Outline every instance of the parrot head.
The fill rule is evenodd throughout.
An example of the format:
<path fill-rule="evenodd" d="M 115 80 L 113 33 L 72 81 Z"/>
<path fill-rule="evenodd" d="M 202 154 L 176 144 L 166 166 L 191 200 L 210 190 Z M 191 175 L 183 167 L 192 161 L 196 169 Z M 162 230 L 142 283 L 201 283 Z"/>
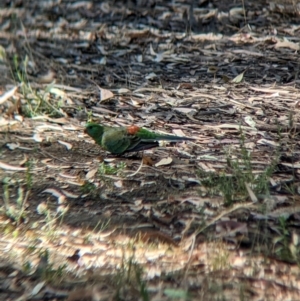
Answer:
<path fill-rule="evenodd" d="M 95 140 L 101 139 L 104 131 L 104 127 L 98 124 L 90 123 L 88 123 L 85 128 L 84 132 L 94 139 Z"/>

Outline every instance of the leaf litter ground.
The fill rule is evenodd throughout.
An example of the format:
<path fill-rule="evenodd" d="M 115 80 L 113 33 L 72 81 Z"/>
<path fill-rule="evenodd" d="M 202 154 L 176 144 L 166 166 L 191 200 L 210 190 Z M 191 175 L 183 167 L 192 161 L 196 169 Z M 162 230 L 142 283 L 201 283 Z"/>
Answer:
<path fill-rule="evenodd" d="M 192 7 L 184 1 L 114 1 L 82 2 L 14 1 L 0 11 L 1 41 L 0 115 L 1 145 L 0 166 L 2 203 L 1 218 L 1 300 L 46 300 L 58 298 L 72 300 L 110 300 L 119 298 L 125 300 L 172 300 L 176 298 L 192 300 L 278 300 L 299 298 L 299 153 L 299 7 L 291 2 L 248 1 L 243 11 L 243 3 L 202 1 Z M 162 145 L 156 149 L 121 157 L 108 155 L 83 133 L 84 124 L 89 118 L 110 125 L 137 125 L 162 132 L 193 137 L 195 142 Z"/>

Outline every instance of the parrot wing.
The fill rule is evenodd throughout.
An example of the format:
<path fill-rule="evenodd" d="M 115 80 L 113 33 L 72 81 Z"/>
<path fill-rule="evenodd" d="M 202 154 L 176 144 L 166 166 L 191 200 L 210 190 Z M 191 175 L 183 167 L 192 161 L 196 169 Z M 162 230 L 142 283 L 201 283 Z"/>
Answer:
<path fill-rule="evenodd" d="M 144 141 L 140 140 L 137 144 L 133 145 L 125 151 L 129 152 L 133 152 L 146 150 L 152 148 L 160 146 L 158 145 L 160 144 L 156 141 Z"/>
<path fill-rule="evenodd" d="M 102 147 L 111 153 L 116 155 L 124 153 L 128 148 L 131 144 L 131 142 L 127 135 L 127 134 L 124 128 L 109 128 L 103 133 L 102 142 Z"/>
<path fill-rule="evenodd" d="M 149 142 L 143 142 L 140 137 L 133 135 L 128 134 L 127 128 L 110 128 L 105 131 L 102 138 L 102 145 L 105 149 L 113 154 L 118 155 L 122 154 L 126 152 L 130 152 L 139 151 L 153 147 L 158 145 L 158 143 L 151 142 L 151 146 L 149 146 Z"/>
<path fill-rule="evenodd" d="M 111 153 L 115 155 L 119 155 L 127 152 L 131 152 L 140 151 L 159 146 L 158 142 L 153 140 L 148 141 L 141 138 L 135 135 L 129 134 L 127 128 L 109 128 L 105 130 L 102 139 L 102 147 Z"/>

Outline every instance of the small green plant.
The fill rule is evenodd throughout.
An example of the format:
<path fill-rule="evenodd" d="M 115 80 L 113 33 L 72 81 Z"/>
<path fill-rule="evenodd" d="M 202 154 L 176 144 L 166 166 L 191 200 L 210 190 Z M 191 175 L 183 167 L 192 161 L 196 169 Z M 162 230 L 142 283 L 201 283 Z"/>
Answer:
<path fill-rule="evenodd" d="M 39 257 L 40 259 L 37 267 L 35 271 L 31 276 L 32 277 L 42 279 L 52 283 L 60 283 L 63 278 L 65 274 L 66 266 L 66 264 L 61 265 L 56 268 L 54 268 L 53 264 L 49 263 L 49 254 L 48 250 L 45 250 L 40 253 Z M 28 262 L 27 265 L 28 267 Z"/>
<path fill-rule="evenodd" d="M 172 300 L 174 299 L 175 300 L 179 299 L 180 300 L 188 300 L 190 299 L 190 295 L 189 295 L 188 291 L 187 291 L 183 289 L 179 289 L 168 288 L 164 289 L 164 294 Z"/>
<path fill-rule="evenodd" d="M 92 122 L 93 120 L 93 112 L 90 110 L 88 110 L 87 113 L 87 122 Z"/>
<path fill-rule="evenodd" d="M 123 259 L 122 264 L 118 272 L 115 277 L 115 281 L 117 289 L 116 299 L 119 300 L 129 299 L 125 297 L 131 292 L 134 293 L 138 292 L 139 296 L 135 299 L 138 300 L 149 301 L 150 299 L 147 289 L 145 281 L 143 279 L 143 271 L 140 265 L 134 261 L 134 256 L 132 256 L 127 260 Z"/>
<path fill-rule="evenodd" d="M 1 63 L 6 61 L 7 57 L 6 56 L 6 52 L 4 47 L 0 45 L 0 61 Z"/>
<path fill-rule="evenodd" d="M 214 244 L 214 252 L 212 252 L 210 260 L 210 267 L 211 267 L 213 271 L 225 270 L 229 268 L 230 266 L 229 262 L 229 258 L 230 254 L 229 253 L 221 242 L 219 243 Z"/>
<path fill-rule="evenodd" d="M 84 238 L 84 243 L 88 243 L 87 244 L 91 243 L 93 239 L 92 236 L 93 233 L 100 233 L 106 230 L 108 227 L 110 223 L 111 219 L 110 219 L 103 221 L 99 220 L 95 227 L 93 228 L 92 232 L 88 232 L 86 236 Z"/>
<path fill-rule="evenodd" d="M 28 274 L 32 269 L 32 265 L 31 262 L 27 261 L 23 264 L 22 268 L 24 273 Z"/>
<path fill-rule="evenodd" d="M 16 222 L 17 226 L 26 218 L 25 210 L 26 204 L 27 201 L 31 190 L 27 190 L 25 194 L 24 191 L 24 185 L 23 185 L 19 182 L 15 183 L 13 180 L 12 183 L 10 178 L 6 177 L 7 178 L 4 178 L 2 182 L 3 186 L 3 195 L 4 209 L 4 213 L 7 217 Z M 16 199 L 12 202 L 10 195 L 10 189 L 12 185 L 13 187 L 16 183 L 18 186 L 17 191 L 17 195 Z"/>
<path fill-rule="evenodd" d="M 286 217 L 281 216 L 278 220 L 279 224 L 279 228 L 278 229 L 280 233 L 280 235 L 276 237 L 273 241 L 275 248 L 275 253 L 278 257 L 280 260 L 287 261 L 294 261 L 295 259 L 292 255 L 290 247 L 290 232 L 288 228 L 287 221 Z"/>
<path fill-rule="evenodd" d="M 5 215 L 11 219 L 16 222 L 17 226 L 26 219 L 25 208 L 26 210 L 26 203 L 29 197 L 33 182 L 32 167 L 32 162 L 27 160 L 26 164 L 25 181 L 25 185 L 23 180 L 18 180 L 7 177 L 2 180 L 3 188 L 3 193 L 4 211 Z M 10 196 L 10 190 L 14 189 L 17 185 L 17 196 L 13 202 Z"/>
<path fill-rule="evenodd" d="M 15 80 L 19 85 L 22 94 L 25 101 L 22 106 L 22 111 L 26 117 L 31 117 L 45 113 L 50 115 L 54 117 L 58 117 L 64 115 L 60 108 L 63 104 L 63 100 L 65 96 L 65 93 L 59 89 L 55 88 L 54 84 L 50 84 L 44 89 L 41 88 L 37 89 L 32 88 L 28 79 L 28 68 L 29 60 L 27 54 L 23 59 L 14 54 L 12 61 L 12 65 L 11 69 L 12 75 Z"/>
<path fill-rule="evenodd" d="M 85 181 L 83 185 L 81 187 L 81 192 L 84 194 L 92 194 L 96 192 L 97 188 L 94 184 L 88 181 Z"/>
<path fill-rule="evenodd" d="M 25 179 L 27 188 L 29 191 L 32 187 L 33 181 L 32 166 L 32 164 L 33 166 L 32 161 L 28 160 L 25 165 L 27 169 L 26 170 L 26 175 Z"/>
<path fill-rule="evenodd" d="M 27 85 L 28 84 L 27 75 L 28 57 L 27 54 L 24 59 L 25 60 L 20 60 L 17 54 L 16 53 L 13 57 L 13 70 L 15 75 L 15 79 L 19 82 Z"/>
<path fill-rule="evenodd" d="M 63 279 L 66 272 L 66 269 L 67 265 L 65 264 L 61 265 L 56 268 L 54 268 L 52 264 L 51 264 L 47 266 L 44 276 L 44 279 L 52 283 L 59 283 Z"/>
<path fill-rule="evenodd" d="M 111 175 L 116 175 L 121 173 L 126 167 L 126 163 L 124 162 L 120 162 L 115 165 L 109 163 L 109 164 L 102 162 L 99 166 L 98 172 L 100 176 Z"/>
<path fill-rule="evenodd" d="M 277 155 L 275 158 L 267 168 L 260 174 L 255 174 L 253 171 L 253 166 L 251 154 L 247 149 L 245 145 L 245 137 L 241 132 L 240 143 L 240 151 L 238 154 L 234 154 L 235 158 L 233 160 L 233 154 L 229 153 L 227 155 L 227 166 L 226 171 L 221 172 L 219 175 L 211 172 L 199 171 L 198 175 L 201 180 L 202 185 L 206 188 L 206 192 L 211 195 L 215 195 L 220 194 L 224 196 L 226 205 L 230 205 L 237 201 L 245 200 L 248 195 L 246 184 L 250 185 L 255 194 L 269 194 L 269 177 L 274 173 L 277 162 Z"/>

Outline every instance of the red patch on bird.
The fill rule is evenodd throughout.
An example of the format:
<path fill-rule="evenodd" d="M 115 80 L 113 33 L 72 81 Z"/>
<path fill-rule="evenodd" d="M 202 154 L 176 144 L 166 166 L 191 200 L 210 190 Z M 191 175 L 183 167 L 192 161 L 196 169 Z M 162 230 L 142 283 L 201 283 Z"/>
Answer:
<path fill-rule="evenodd" d="M 131 135 L 133 135 L 137 133 L 140 129 L 141 128 L 135 125 L 133 125 L 128 127 L 127 128 L 127 132 Z"/>

